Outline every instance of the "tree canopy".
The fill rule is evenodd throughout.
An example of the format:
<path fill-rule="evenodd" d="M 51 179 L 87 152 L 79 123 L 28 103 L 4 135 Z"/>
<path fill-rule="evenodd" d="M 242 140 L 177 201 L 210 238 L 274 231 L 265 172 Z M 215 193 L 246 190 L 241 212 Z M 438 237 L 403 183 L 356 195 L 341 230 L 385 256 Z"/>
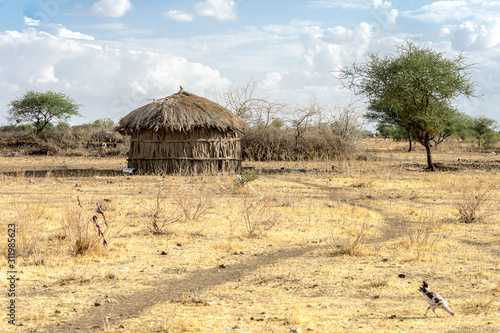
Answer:
<path fill-rule="evenodd" d="M 456 100 L 459 96 L 474 97 L 475 85 L 470 78 L 471 65 L 466 64 L 466 55 L 460 54 L 452 58 L 447 58 L 443 53 L 435 51 L 427 47 L 419 45 L 412 41 L 407 41 L 397 47 L 397 53 L 380 57 L 378 53 L 369 53 L 366 62 L 362 64 L 354 64 L 339 70 L 339 78 L 347 88 L 351 89 L 356 94 L 366 96 L 372 119 L 381 119 L 387 122 L 404 128 L 421 144 L 425 147 L 427 155 L 428 169 L 434 170 L 431 155 L 431 142 L 441 134 L 446 132 L 453 120 L 457 118 Z"/>
<path fill-rule="evenodd" d="M 79 110 L 80 106 L 72 98 L 65 94 L 60 92 L 48 91 L 43 92 L 39 91 L 28 90 L 22 97 L 11 101 L 8 105 L 8 119 L 16 124 L 23 123 L 30 123 L 35 127 L 37 134 L 41 133 L 51 121 L 67 121 L 74 116 L 80 116 Z"/>
<path fill-rule="evenodd" d="M 481 142 L 485 142 L 488 139 L 493 137 L 495 133 L 495 129 L 498 127 L 496 121 L 492 119 L 482 116 L 477 116 L 469 119 L 469 124 L 465 130 L 478 141 L 478 147 L 481 147 Z"/>

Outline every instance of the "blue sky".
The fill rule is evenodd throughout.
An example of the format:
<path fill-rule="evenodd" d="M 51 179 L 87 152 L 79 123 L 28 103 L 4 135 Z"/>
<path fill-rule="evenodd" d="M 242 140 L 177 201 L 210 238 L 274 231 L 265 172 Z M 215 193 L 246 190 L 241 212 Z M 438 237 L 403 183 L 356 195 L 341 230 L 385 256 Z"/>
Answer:
<path fill-rule="evenodd" d="M 500 1 L 461 0 L 445 1 L 325 0 L 147 0 L 93 0 L 81 1 L 59 0 L 0 0 L 0 124 L 5 124 L 6 104 L 13 99 L 21 96 L 27 89 L 64 91 L 82 105 L 82 118 L 74 119 L 71 123 L 82 123 L 101 118 L 111 118 L 116 121 L 129 112 L 153 98 L 161 98 L 177 92 L 180 84 L 186 90 L 215 100 L 214 92 L 238 86 L 252 78 L 258 81 L 257 97 L 271 95 L 276 102 L 305 105 L 314 99 L 332 106 L 346 105 L 357 99 L 334 78 L 332 71 L 355 62 L 362 62 L 367 52 L 374 51 L 386 54 L 394 52 L 395 46 L 410 38 L 452 57 L 463 51 L 475 65 L 472 76 L 483 99 L 462 102 L 459 107 L 472 115 L 485 115 L 500 121 Z M 362 113 L 364 105 L 358 101 L 357 106 Z"/>

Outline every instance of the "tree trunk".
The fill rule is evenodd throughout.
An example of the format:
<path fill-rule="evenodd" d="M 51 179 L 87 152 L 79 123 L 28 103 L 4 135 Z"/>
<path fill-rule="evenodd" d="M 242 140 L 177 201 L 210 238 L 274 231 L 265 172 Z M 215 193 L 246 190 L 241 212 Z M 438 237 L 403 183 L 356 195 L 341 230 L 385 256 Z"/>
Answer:
<path fill-rule="evenodd" d="M 429 136 L 426 132 L 424 143 L 424 146 L 426 150 L 428 167 L 427 166 L 427 170 L 431 171 L 435 171 L 435 169 L 432 163 L 431 148 L 430 143 Z"/>
<path fill-rule="evenodd" d="M 412 139 L 411 132 L 408 131 L 408 133 L 409 147 L 408 152 L 411 152 L 412 150 Z"/>

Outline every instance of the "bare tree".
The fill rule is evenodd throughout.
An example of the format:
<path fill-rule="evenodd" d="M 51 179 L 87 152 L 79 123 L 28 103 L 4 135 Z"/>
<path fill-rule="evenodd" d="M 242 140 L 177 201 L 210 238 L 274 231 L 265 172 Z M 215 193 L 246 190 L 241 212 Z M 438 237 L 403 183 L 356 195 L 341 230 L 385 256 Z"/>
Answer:
<path fill-rule="evenodd" d="M 247 125 L 253 128 L 269 126 L 279 113 L 283 111 L 284 107 L 284 104 L 271 101 L 272 94 L 264 97 L 257 97 L 257 89 L 260 82 L 251 77 L 247 82 L 241 82 L 237 85 L 231 85 L 225 89 L 218 91 L 217 89 L 214 93 L 217 104 L 218 103 L 230 110 L 245 121 Z"/>
<path fill-rule="evenodd" d="M 290 121 L 291 125 L 295 132 L 295 139 L 296 145 L 306 131 L 312 126 L 321 123 L 323 111 L 325 109 L 325 105 L 322 105 L 317 102 L 316 98 L 312 98 L 309 103 L 306 107 L 299 107 L 292 113 L 292 117 L 293 117 Z"/>
<path fill-rule="evenodd" d="M 357 101 L 349 103 L 345 105 L 338 105 L 336 108 L 336 112 L 333 112 L 332 116 L 331 125 L 332 132 L 347 141 L 353 141 L 359 138 L 363 129 L 364 125 L 362 121 L 362 116 L 357 109 L 355 105 Z"/>

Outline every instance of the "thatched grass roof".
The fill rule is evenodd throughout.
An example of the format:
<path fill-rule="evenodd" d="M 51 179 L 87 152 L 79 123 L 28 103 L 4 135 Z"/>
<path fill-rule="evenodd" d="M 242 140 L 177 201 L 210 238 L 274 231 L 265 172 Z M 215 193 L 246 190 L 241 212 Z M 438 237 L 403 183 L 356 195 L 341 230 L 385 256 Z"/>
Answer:
<path fill-rule="evenodd" d="M 156 100 L 133 111 L 121 119 L 115 129 L 122 133 L 129 133 L 142 130 L 150 130 L 157 131 L 161 129 L 172 131 L 190 131 L 197 128 L 202 128 L 207 129 L 216 128 L 222 132 L 231 131 L 246 132 L 247 126 L 243 120 L 234 114 L 229 110 L 216 103 L 204 98 L 185 91 L 181 88 L 179 92 L 171 96 Z"/>

